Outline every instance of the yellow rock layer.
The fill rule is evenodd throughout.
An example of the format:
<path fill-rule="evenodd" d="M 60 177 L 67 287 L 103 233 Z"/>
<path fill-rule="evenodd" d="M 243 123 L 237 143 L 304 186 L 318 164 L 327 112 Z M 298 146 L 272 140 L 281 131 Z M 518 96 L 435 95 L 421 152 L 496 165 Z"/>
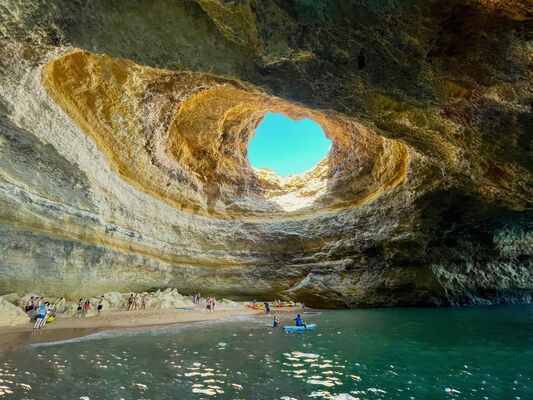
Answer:
<path fill-rule="evenodd" d="M 396 141 L 382 138 L 364 126 L 336 114 L 312 110 L 267 94 L 252 86 L 233 80 L 197 73 L 178 73 L 137 65 L 133 62 L 82 51 L 72 51 L 48 63 L 42 70 L 44 86 L 55 100 L 81 128 L 93 138 L 118 174 L 138 189 L 185 211 L 224 218 L 251 218 L 263 215 L 287 217 L 298 214 L 299 209 L 318 210 L 358 206 L 395 187 L 402 182 L 407 173 L 408 153 L 404 145 Z M 247 146 L 260 120 L 268 111 L 282 113 L 294 119 L 309 117 L 319 123 L 333 142 L 333 148 L 321 167 L 287 181 L 253 171 L 247 159 Z M 295 187 L 308 189 L 294 195 Z M 245 199 L 238 204 L 234 203 L 235 198 Z M 341 163 L 343 175 L 337 174 Z"/>

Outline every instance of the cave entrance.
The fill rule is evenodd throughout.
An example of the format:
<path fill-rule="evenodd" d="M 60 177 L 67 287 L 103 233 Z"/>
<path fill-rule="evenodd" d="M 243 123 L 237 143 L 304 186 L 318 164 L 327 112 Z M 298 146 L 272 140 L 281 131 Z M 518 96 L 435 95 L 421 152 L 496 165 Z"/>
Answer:
<path fill-rule="evenodd" d="M 248 157 L 252 167 L 258 169 L 266 168 L 274 172 L 279 176 L 285 176 L 301 174 L 316 166 L 328 153 L 332 143 L 327 137 L 320 125 L 311 119 L 305 118 L 295 121 L 282 114 L 269 112 L 265 116 L 257 128 L 248 146 Z"/>

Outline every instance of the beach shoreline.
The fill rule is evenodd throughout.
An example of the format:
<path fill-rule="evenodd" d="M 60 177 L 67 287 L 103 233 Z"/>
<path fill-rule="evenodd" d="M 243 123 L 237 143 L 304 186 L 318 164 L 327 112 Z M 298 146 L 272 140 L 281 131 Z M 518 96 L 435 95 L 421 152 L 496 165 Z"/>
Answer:
<path fill-rule="evenodd" d="M 196 307 L 192 310 L 158 309 L 134 310 L 130 311 L 122 310 L 111 310 L 102 312 L 100 316 L 96 316 L 77 318 L 73 316 L 60 316 L 52 323 L 47 324 L 43 329 L 33 330 L 33 322 L 24 325 L 0 328 L 0 354 L 38 343 L 52 342 L 76 338 L 104 331 L 115 330 L 126 330 L 178 325 L 185 325 L 211 321 L 220 321 L 237 317 L 253 316 L 258 317 L 262 316 L 266 319 L 272 319 L 274 315 L 288 315 L 295 314 L 302 310 L 291 308 L 279 308 L 272 311 L 271 315 L 266 315 L 264 311 L 246 308 L 243 304 L 243 308 L 218 310 L 212 313 L 208 313 L 200 307 Z"/>

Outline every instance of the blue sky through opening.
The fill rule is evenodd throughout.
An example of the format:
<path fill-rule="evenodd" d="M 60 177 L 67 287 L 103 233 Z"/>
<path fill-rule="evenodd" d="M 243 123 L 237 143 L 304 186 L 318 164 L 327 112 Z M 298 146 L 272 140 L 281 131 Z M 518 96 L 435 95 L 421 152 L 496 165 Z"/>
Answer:
<path fill-rule="evenodd" d="M 281 114 L 268 112 L 265 116 L 248 146 L 248 157 L 253 168 L 267 168 L 282 176 L 294 174 L 300 174 L 315 166 L 318 162 L 326 156 L 332 143 L 327 137 L 319 124 L 307 118 L 297 121 L 292 120 Z"/>

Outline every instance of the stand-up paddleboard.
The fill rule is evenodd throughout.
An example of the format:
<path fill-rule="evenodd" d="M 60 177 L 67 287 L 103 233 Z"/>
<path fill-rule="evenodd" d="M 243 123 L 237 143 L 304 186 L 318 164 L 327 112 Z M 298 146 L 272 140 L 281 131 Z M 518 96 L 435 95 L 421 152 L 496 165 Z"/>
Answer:
<path fill-rule="evenodd" d="M 283 326 L 283 330 L 286 331 L 300 331 L 313 330 L 317 328 L 317 325 L 315 324 L 308 324 L 304 327 L 305 326 Z"/>
<path fill-rule="evenodd" d="M 194 308 L 190 307 L 177 307 L 174 309 L 181 310 L 194 310 Z"/>

